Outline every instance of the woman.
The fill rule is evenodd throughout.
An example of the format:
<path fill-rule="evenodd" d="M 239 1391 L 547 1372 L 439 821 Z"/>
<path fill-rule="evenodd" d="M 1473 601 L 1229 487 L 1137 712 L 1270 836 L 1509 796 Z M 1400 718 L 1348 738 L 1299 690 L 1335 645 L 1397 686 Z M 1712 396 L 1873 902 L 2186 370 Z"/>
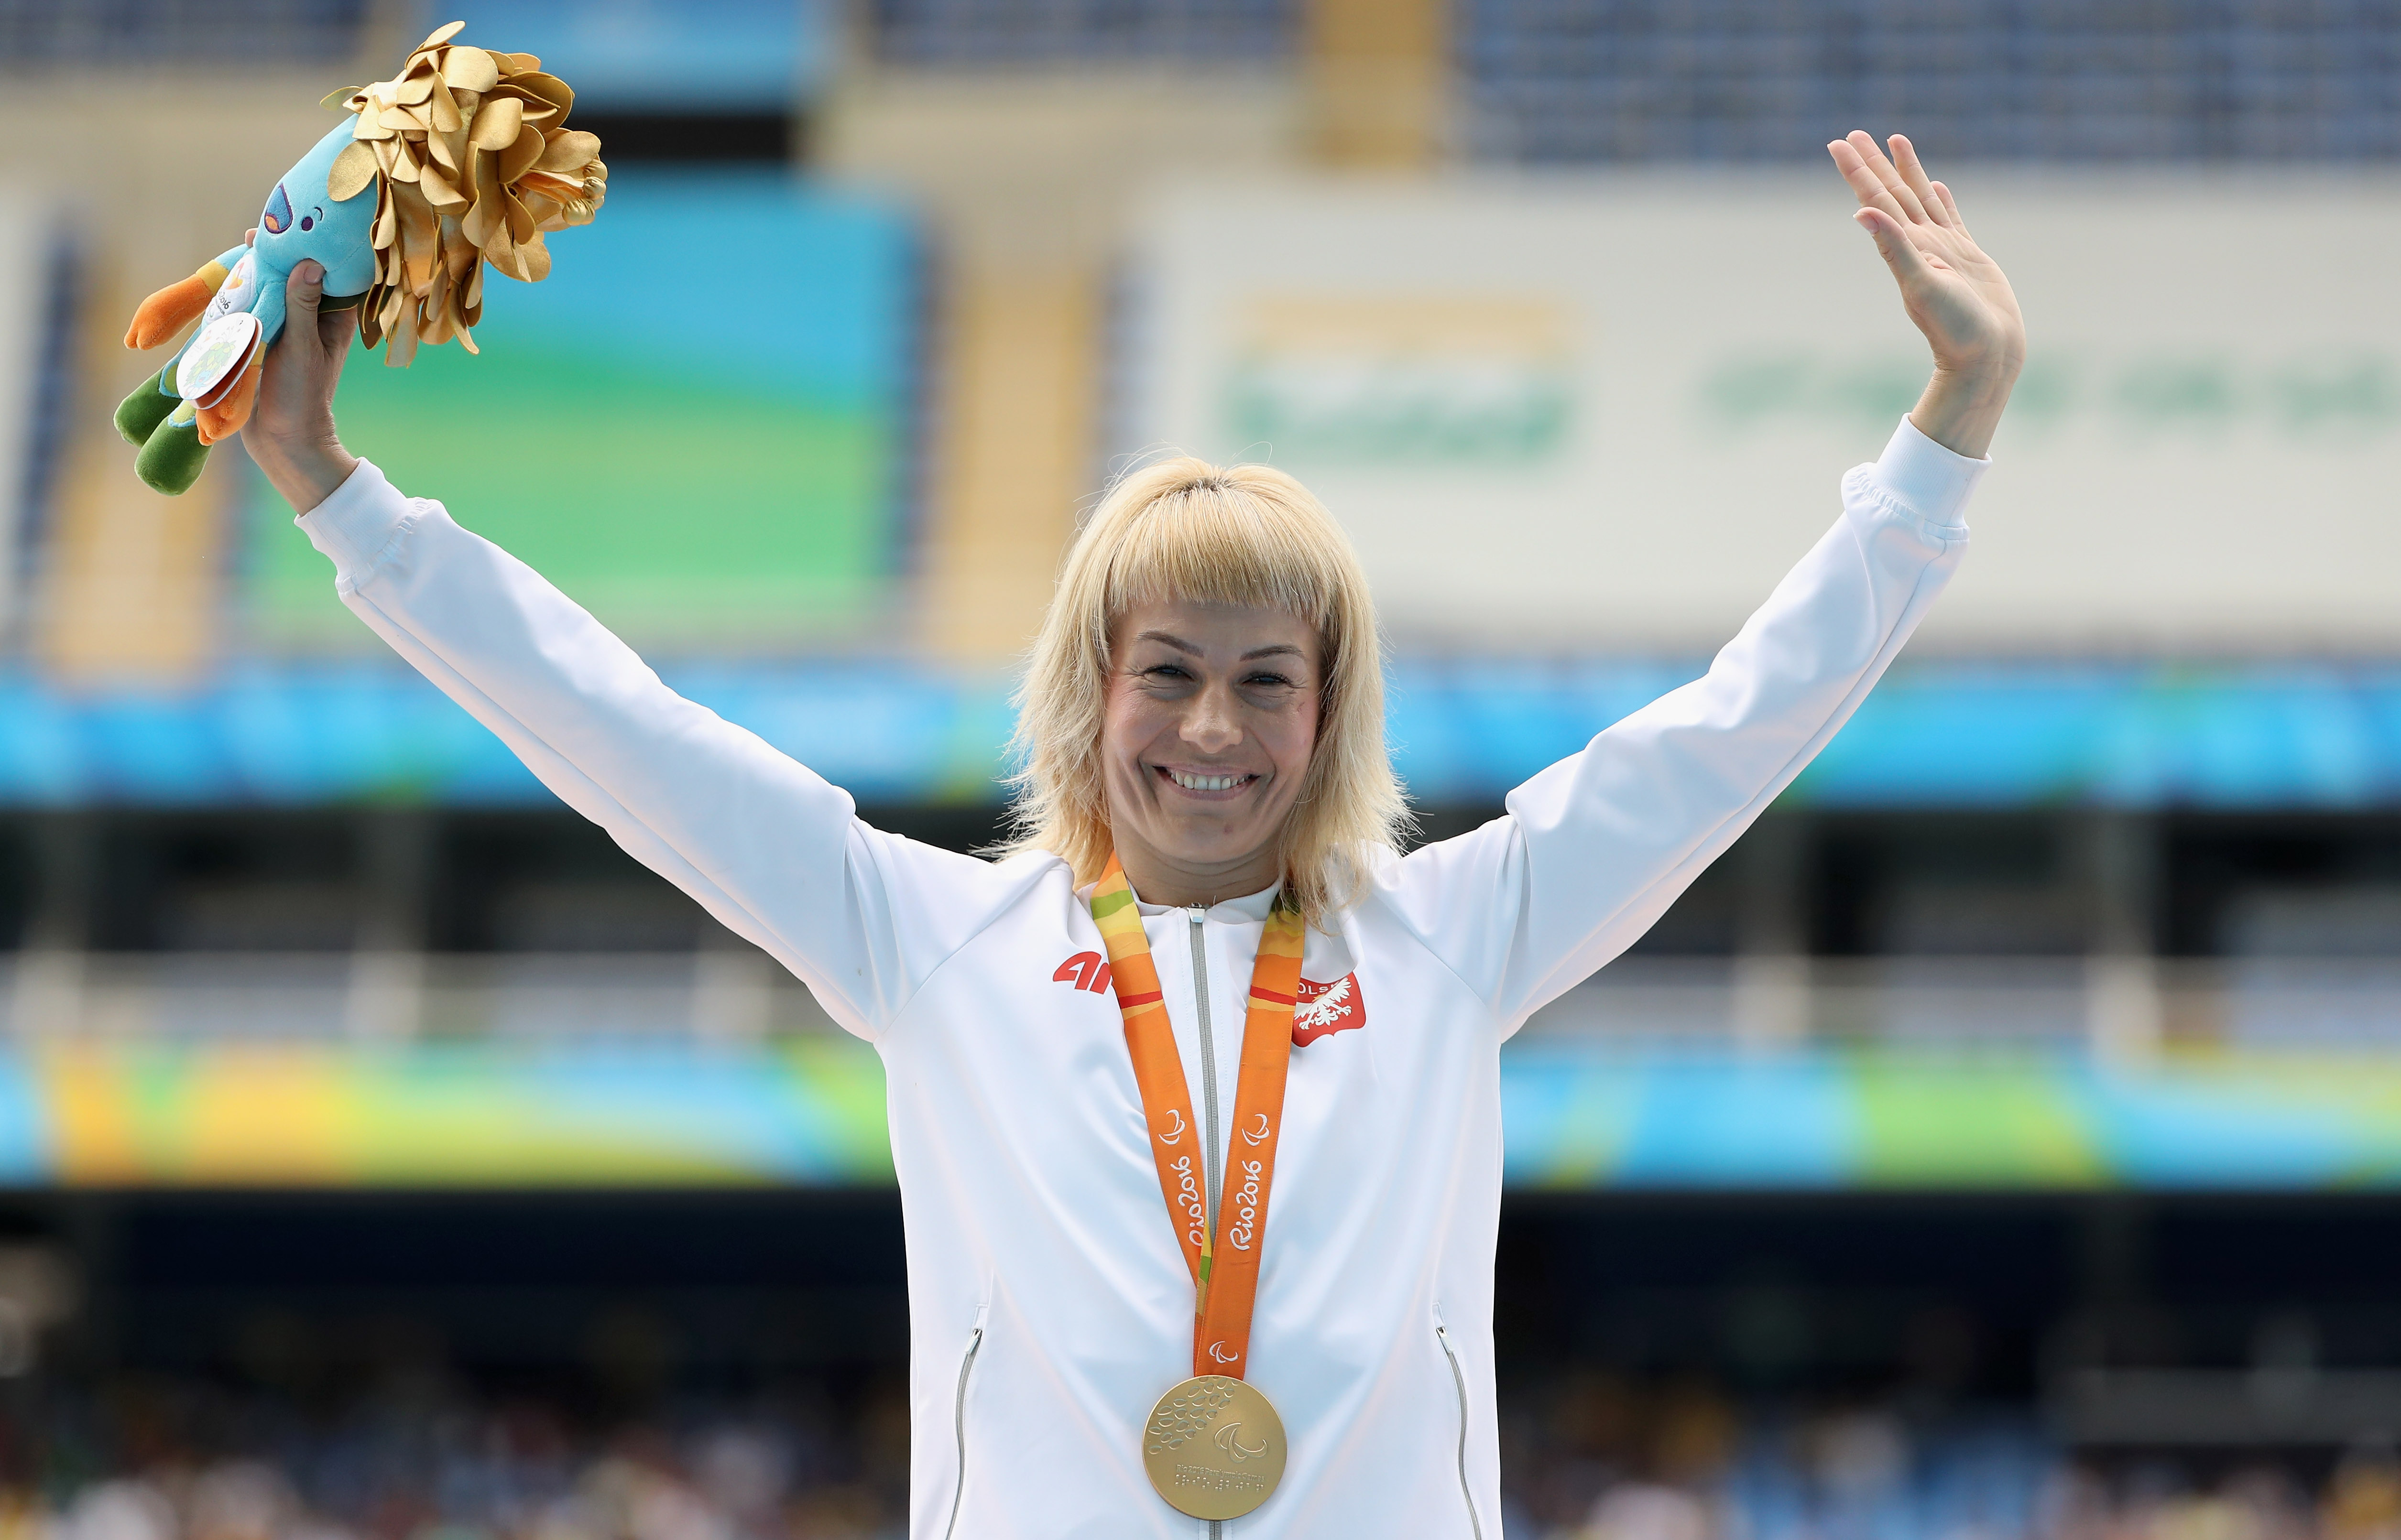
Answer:
<path fill-rule="evenodd" d="M 1843 516 L 1700 679 L 1618 724 L 1510 796 L 1507 815 L 1467 836 L 1397 856 L 1403 801 L 1383 752 L 1375 620 L 1339 529 L 1297 484 L 1269 470 L 1170 462 L 1116 486 L 1076 541 L 1036 649 L 1022 700 L 1020 847 L 993 864 L 911 843 L 858 823 L 849 797 L 746 731 L 670 693 L 630 651 L 541 578 L 340 450 L 330 412 L 349 320 L 315 318 L 314 274 L 295 274 L 292 316 L 247 441 L 365 622 L 509 744 L 554 791 L 805 981 L 834 1017 L 882 1053 L 911 1266 L 913 1537 L 1499 1535 L 1490 1306 L 1502 1151 L 1496 1049 L 1531 1013 L 1623 951 L 1793 777 L 1856 707 L 1946 580 L 1966 538 L 1958 519 L 2024 354 L 2011 291 L 1902 138 L 1829 145 L 1936 361 L 1932 382 L 1879 461 L 1845 478 Z"/>

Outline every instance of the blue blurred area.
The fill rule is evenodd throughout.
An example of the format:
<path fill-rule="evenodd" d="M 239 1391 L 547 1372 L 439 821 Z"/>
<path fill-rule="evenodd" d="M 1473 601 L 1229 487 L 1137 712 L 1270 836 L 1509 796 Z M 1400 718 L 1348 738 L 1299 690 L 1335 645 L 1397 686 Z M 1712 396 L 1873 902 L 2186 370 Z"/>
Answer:
<path fill-rule="evenodd" d="M 2401 1184 L 2400 1074 L 2386 1052 L 2179 1053 L 2141 1068 L 2106 1066 L 2079 1050 L 1811 1049 L 1776 1054 L 1634 1046 L 1621 1041 L 1539 1039 L 1514 1043 L 1502 1056 L 1507 1180 L 1520 1188 L 1795 1192 L 1853 1188 L 2229 1190 L 2373 1189 Z"/>
<path fill-rule="evenodd" d="M 911 213 L 889 200 L 801 182 L 780 170 L 671 170 L 639 165 L 611 172 L 604 217 L 551 238 L 556 266 L 541 284 L 508 286 L 476 334 L 485 346 L 593 351 L 597 347 L 656 370 L 663 388 L 687 374 L 727 388 L 896 410 L 904 402 L 914 359 L 915 230 Z"/>
<path fill-rule="evenodd" d="M 650 398 L 692 386 L 899 416 L 909 409 L 920 348 L 921 220 L 916 211 L 888 196 L 798 178 L 780 169 L 669 168 L 638 163 L 611 172 L 603 216 L 548 237 L 556 266 L 539 284 L 496 283 L 475 334 L 484 352 L 467 362 L 456 348 L 422 350 L 398 382 L 448 367 L 481 375 L 574 357 L 636 375 Z M 437 390 L 418 389 L 426 411 L 444 408 Z"/>
<path fill-rule="evenodd" d="M 2401 669 L 2389 664 L 1974 663 L 1903 661 L 1795 784 L 1796 798 L 1829 805 L 2010 807 L 2061 803 L 2149 807 L 2366 809 L 2401 800 Z M 1489 799 L 1582 744 L 1593 733 L 1699 674 L 1700 668 L 1576 660 L 1553 666 L 1411 661 L 1396 678 L 1390 730 L 1413 792 L 1433 801 Z"/>
<path fill-rule="evenodd" d="M 452 18 L 468 21 L 461 41 L 540 56 L 546 70 L 574 84 L 581 106 L 600 111 L 781 111 L 808 99 L 822 87 L 830 63 L 827 7 L 810 0 L 440 0 L 419 6 L 427 31 Z"/>
<path fill-rule="evenodd" d="M 37 1084 L 21 1059 L 0 1060 L 0 1188 L 18 1189 L 44 1181 L 53 1162 L 54 1133 Z"/>
<path fill-rule="evenodd" d="M 0 683 L 0 800 L 31 805 L 244 803 L 290 805 L 360 800 L 428 801 L 460 806 L 510 806 L 547 800 L 548 795 L 501 743 L 418 675 L 377 663 L 284 668 L 239 666 L 195 692 L 138 691 L 72 695 L 23 674 Z M 951 680 L 896 665 L 839 665 L 805 671 L 726 664 L 668 670 L 672 685 L 788 750 L 864 799 L 987 795 L 1008 719 L 1005 691 L 996 681 Z"/>
<path fill-rule="evenodd" d="M 1788 795 L 1824 806 L 2008 808 L 2064 804 L 2152 808 L 2368 810 L 2401 805 L 2401 668 L 2394 665 L 2009 666 L 1929 662 L 1898 669 Z M 383 662 L 281 665 L 250 661 L 197 689 L 74 692 L 23 671 L 0 677 L 0 804 L 307 804 L 387 798 L 469 806 L 540 803 L 547 796 L 501 744 L 416 675 Z M 1006 677 L 892 661 L 689 662 L 664 668 L 668 682 L 869 800 L 994 801 L 1010 715 Z M 1396 668 L 1390 730 L 1400 767 L 1417 798 L 1427 803 L 1486 803 L 1699 671 L 1649 662 L 1462 663 L 1410 660 Z"/>

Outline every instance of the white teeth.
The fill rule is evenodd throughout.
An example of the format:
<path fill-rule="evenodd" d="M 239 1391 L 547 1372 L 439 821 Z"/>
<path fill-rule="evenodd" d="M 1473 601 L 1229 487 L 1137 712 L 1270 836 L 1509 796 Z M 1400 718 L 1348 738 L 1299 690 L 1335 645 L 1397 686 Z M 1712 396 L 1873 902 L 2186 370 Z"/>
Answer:
<path fill-rule="evenodd" d="M 1244 777 L 1234 775 L 1197 775 L 1170 770 L 1170 773 L 1175 784 L 1186 789 L 1210 791 L 1231 789 Z"/>

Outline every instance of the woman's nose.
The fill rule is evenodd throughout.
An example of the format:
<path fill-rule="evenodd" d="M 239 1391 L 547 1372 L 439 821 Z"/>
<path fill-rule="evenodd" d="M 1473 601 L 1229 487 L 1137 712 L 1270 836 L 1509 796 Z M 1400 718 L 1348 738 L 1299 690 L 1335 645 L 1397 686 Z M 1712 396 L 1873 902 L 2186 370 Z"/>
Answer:
<path fill-rule="evenodd" d="M 1185 717 L 1181 732 L 1182 739 L 1201 753 L 1218 753 L 1234 746 L 1242 741 L 1242 732 L 1228 693 L 1216 688 L 1201 690 L 1193 700 L 1192 708 Z"/>

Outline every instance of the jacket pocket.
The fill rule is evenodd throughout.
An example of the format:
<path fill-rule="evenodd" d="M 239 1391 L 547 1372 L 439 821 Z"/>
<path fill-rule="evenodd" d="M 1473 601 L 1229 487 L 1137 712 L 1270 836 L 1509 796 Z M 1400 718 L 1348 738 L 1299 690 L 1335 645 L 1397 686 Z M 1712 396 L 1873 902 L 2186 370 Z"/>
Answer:
<path fill-rule="evenodd" d="M 974 1323 L 964 1347 L 957 1374 L 954 1404 L 954 1426 L 956 1455 L 954 1497 L 944 1533 L 945 1540 L 951 1540 L 955 1533 L 964 1492 L 967 1449 L 965 1423 L 965 1402 L 973 1370 L 985 1335 L 988 1308 L 986 1304 L 979 1306 Z"/>
<path fill-rule="evenodd" d="M 1449 1368 L 1456 1394 L 1458 1426 L 1456 1463 L 1460 1492 L 1469 1519 L 1474 1540 L 1483 1540 L 1481 1526 L 1467 1472 L 1467 1456 L 1470 1424 L 1468 1393 L 1463 1369 L 1458 1351 L 1450 1340 L 1437 1305 L 1434 1314 L 1434 1332 Z"/>

